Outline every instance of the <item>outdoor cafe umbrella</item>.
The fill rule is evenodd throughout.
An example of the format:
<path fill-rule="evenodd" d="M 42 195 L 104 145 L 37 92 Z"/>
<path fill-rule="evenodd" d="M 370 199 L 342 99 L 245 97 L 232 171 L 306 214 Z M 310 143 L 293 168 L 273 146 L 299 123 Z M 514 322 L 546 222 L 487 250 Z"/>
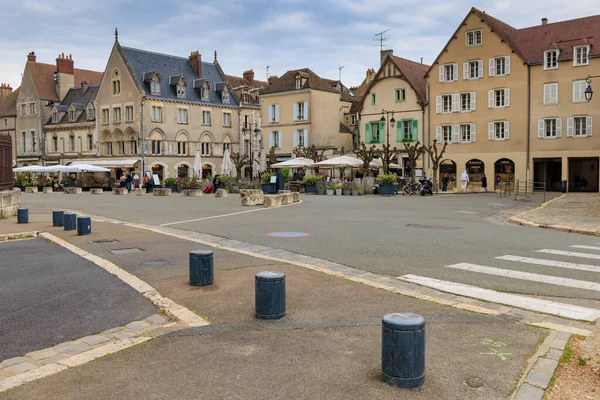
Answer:
<path fill-rule="evenodd" d="M 363 165 L 363 161 L 356 158 L 343 155 L 345 156 L 340 156 L 330 159 L 329 159 L 313 164 L 313 167 L 336 167 L 340 168 L 345 167 L 360 167 Z"/>
<path fill-rule="evenodd" d="M 30 165 L 32 166 L 27 166 L 15 168 L 13 168 L 13 172 L 50 172 L 47 167 L 36 165 Z"/>
<path fill-rule="evenodd" d="M 266 171 L 267 167 L 266 155 L 266 151 L 265 149 L 261 149 L 260 156 L 260 168 L 261 172 L 264 171 Z"/>
<path fill-rule="evenodd" d="M 225 149 L 223 156 L 223 160 L 221 166 L 221 173 L 227 176 L 230 176 L 232 171 L 233 167 L 230 156 L 229 149 Z"/>
<path fill-rule="evenodd" d="M 50 166 L 43 172 L 71 172 L 75 173 L 88 172 L 110 172 L 110 169 L 103 167 L 93 165 L 89 164 L 85 164 L 81 164 L 63 165 L 56 165 Z"/>
<path fill-rule="evenodd" d="M 369 166 L 375 168 L 381 168 L 383 167 L 383 163 L 381 159 L 377 158 L 379 159 L 374 159 L 374 160 L 370 162 Z M 390 163 L 389 166 L 389 168 L 401 168 L 398 164 L 394 163 Z"/>
<path fill-rule="evenodd" d="M 201 172 L 202 166 L 202 162 L 199 148 L 197 148 L 196 153 L 194 160 L 193 171 L 195 176 L 199 177 L 200 178 L 202 177 Z"/>
<path fill-rule="evenodd" d="M 271 165 L 271 168 L 306 168 L 311 167 L 314 163 L 314 160 L 302 157 L 293 158 L 288 160 Z"/>

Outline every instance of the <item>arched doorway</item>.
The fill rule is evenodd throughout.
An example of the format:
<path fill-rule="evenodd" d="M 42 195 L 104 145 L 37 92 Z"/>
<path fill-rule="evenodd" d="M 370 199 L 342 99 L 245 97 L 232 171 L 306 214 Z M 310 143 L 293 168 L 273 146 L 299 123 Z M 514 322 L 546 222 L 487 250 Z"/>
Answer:
<path fill-rule="evenodd" d="M 158 175 L 159 179 L 162 185 L 164 174 L 164 168 L 163 166 L 159 164 L 156 164 L 151 167 L 152 169 L 152 174 L 154 175 Z"/>
<path fill-rule="evenodd" d="M 448 178 L 448 190 L 456 188 L 456 163 L 451 160 L 447 159 L 440 162 L 439 175 L 439 188 L 442 189 L 443 187 L 443 179 L 446 175 Z"/>
<path fill-rule="evenodd" d="M 213 170 L 212 166 L 208 164 L 204 164 L 202 167 L 202 179 L 208 179 L 208 178 L 213 176 Z"/>
<path fill-rule="evenodd" d="M 181 164 L 177 166 L 177 177 L 180 178 L 185 178 L 189 177 L 189 173 L 190 169 L 188 165 L 184 164 Z"/>
<path fill-rule="evenodd" d="M 494 169 L 495 174 L 494 175 L 495 189 L 504 186 L 513 186 L 514 180 L 515 165 L 513 161 L 509 159 L 503 158 L 495 162 Z"/>
<path fill-rule="evenodd" d="M 481 184 L 481 179 L 485 171 L 485 165 L 482 160 L 476 159 L 470 159 L 466 164 L 466 171 L 469 176 L 470 182 L 479 185 Z"/>

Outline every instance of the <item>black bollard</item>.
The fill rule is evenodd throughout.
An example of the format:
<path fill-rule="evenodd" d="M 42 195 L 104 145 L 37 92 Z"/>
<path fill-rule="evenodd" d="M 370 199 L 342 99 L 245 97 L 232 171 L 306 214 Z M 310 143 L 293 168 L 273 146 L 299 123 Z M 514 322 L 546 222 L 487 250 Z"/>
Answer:
<path fill-rule="evenodd" d="M 64 211 L 53 211 L 52 215 L 53 225 L 53 226 L 57 227 L 59 226 L 63 226 L 64 222 Z"/>
<path fill-rule="evenodd" d="M 20 224 L 27 224 L 28 222 L 28 209 L 26 208 L 18 208 L 17 211 L 17 222 Z"/>
<path fill-rule="evenodd" d="M 91 217 L 77 217 L 77 231 L 78 235 L 86 235 L 91 234 Z"/>
<path fill-rule="evenodd" d="M 280 272 L 266 271 L 255 274 L 255 306 L 256 318 L 263 319 L 278 319 L 283 317 L 286 313 L 285 274 Z"/>
<path fill-rule="evenodd" d="M 209 250 L 198 250 L 189 252 L 189 283 L 194 286 L 200 286 L 212 284 L 214 280 L 213 252 Z"/>
<path fill-rule="evenodd" d="M 63 221 L 64 229 L 65 231 L 76 230 L 76 214 L 70 213 L 65 213 L 64 216 L 64 223 Z"/>
<path fill-rule="evenodd" d="M 412 313 L 392 313 L 384 316 L 382 322 L 382 380 L 392 386 L 406 388 L 416 388 L 423 385 L 425 378 L 425 320 L 422 316 Z"/>

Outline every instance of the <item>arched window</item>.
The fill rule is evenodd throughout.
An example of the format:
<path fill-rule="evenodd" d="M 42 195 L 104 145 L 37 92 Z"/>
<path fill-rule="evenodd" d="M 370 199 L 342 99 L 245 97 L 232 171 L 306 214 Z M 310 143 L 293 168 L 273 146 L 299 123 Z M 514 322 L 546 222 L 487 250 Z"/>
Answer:
<path fill-rule="evenodd" d="M 206 135 L 204 135 L 201 139 L 201 155 L 206 156 L 210 156 L 211 154 L 211 140 L 210 136 Z"/>
<path fill-rule="evenodd" d="M 176 141 L 177 143 L 177 154 L 183 156 L 184 156 L 188 155 L 189 149 L 189 139 L 186 133 L 182 132 L 177 135 Z"/>
<path fill-rule="evenodd" d="M 130 154 L 133 155 L 137 154 L 138 153 L 137 142 L 136 138 L 133 136 L 131 136 L 130 139 Z"/>
<path fill-rule="evenodd" d="M 154 131 L 150 137 L 151 153 L 153 155 L 161 155 L 162 153 L 162 144 L 163 138 L 162 134 L 158 131 Z"/>
<path fill-rule="evenodd" d="M 179 164 L 181 165 L 177 166 L 177 177 L 180 178 L 187 178 L 189 175 L 189 166 L 185 164 Z"/>
<path fill-rule="evenodd" d="M 230 135 L 226 135 L 224 139 L 223 146 L 223 154 L 225 154 L 225 150 L 229 150 L 231 153 L 231 140 L 229 136 Z"/>
<path fill-rule="evenodd" d="M 469 176 L 471 182 L 481 182 L 482 177 L 485 172 L 485 165 L 482 160 L 475 159 L 471 159 L 466 164 L 466 170 Z"/>
<path fill-rule="evenodd" d="M 120 75 L 118 69 L 115 69 L 112 74 L 112 85 L 113 95 L 119 95 L 121 90 L 120 79 Z"/>

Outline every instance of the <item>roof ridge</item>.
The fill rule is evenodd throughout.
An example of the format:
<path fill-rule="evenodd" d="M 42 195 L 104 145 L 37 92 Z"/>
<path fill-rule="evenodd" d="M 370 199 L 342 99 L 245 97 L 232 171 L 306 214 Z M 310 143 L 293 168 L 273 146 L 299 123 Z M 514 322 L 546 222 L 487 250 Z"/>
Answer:
<path fill-rule="evenodd" d="M 577 21 L 585 20 L 587 19 L 600 18 L 600 14 L 596 14 L 596 15 L 587 16 L 583 17 L 566 20 L 559 21 L 545 24 L 546 25 L 535 25 L 517 29 L 516 30 L 520 32 L 523 31 L 533 29 L 539 29 L 539 28 L 562 24 Z"/>
<path fill-rule="evenodd" d="M 422 66 L 429 69 L 430 65 L 415 61 L 402 57 L 401 57 L 394 55 L 390 55 L 393 57 L 409 62 L 415 64 L 419 66 Z"/>
<path fill-rule="evenodd" d="M 189 61 L 189 58 L 187 57 L 170 54 L 165 53 L 157 52 L 141 49 L 130 47 L 125 46 L 121 46 L 122 49 L 129 50 L 137 51 L 149 54 L 157 55 L 175 58 L 183 60 Z M 208 61 L 202 61 L 202 65 L 203 64 L 213 65 L 214 64 Z"/>

